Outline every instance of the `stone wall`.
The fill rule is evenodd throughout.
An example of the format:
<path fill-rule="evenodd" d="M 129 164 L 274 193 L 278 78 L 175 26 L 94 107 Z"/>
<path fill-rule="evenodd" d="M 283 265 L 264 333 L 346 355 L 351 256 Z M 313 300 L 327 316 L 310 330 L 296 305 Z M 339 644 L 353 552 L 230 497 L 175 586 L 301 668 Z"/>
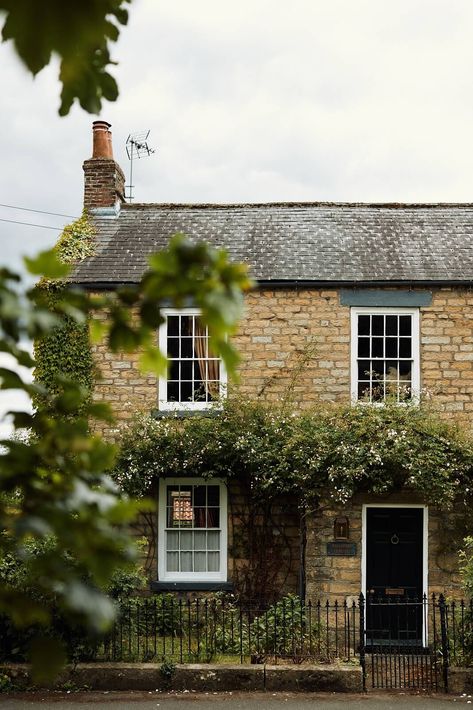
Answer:
<path fill-rule="evenodd" d="M 289 397 L 297 407 L 306 408 L 320 402 L 348 403 L 350 399 L 350 307 L 340 305 L 339 290 L 294 290 L 279 289 L 255 291 L 246 297 L 246 312 L 234 341 L 242 356 L 239 391 L 247 397 L 261 397 L 270 402 Z M 465 289 L 445 289 L 434 290 L 432 306 L 421 308 L 421 385 L 424 397 L 432 399 L 444 417 L 453 417 L 468 427 L 472 427 L 473 396 L 473 293 Z M 95 351 L 99 379 L 94 398 L 111 402 L 119 425 L 125 425 L 137 411 L 149 411 L 157 406 L 158 386 L 155 376 L 143 376 L 138 369 L 138 354 L 110 354 L 103 345 L 97 345 Z"/>
<path fill-rule="evenodd" d="M 350 307 L 340 305 L 339 293 L 336 289 L 314 290 L 277 290 L 255 291 L 246 297 L 246 313 L 234 341 L 242 357 L 239 391 L 244 395 L 276 402 L 288 397 L 300 408 L 307 408 L 321 402 L 348 403 L 350 398 Z M 421 385 L 424 397 L 430 398 L 444 417 L 453 418 L 468 428 L 472 428 L 473 396 L 473 294 L 468 290 L 442 288 L 434 291 L 431 306 L 421 308 Z M 94 347 L 99 378 L 94 398 L 110 402 L 117 418 L 116 429 L 103 428 L 105 435 L 113 439 L 119 426 L 126 426 L 138 410 L 148 412 L 157 407 L 158 385 L 155 376 L 144 376 L 139 372 L 137 354 L 111 354 L 103 344 Z M 322 552 L 332 533 L 334 511 L 324 509 L 309 522 L 306 567 L 309 594 L 336 597 L 359 593 L 361 578 L 360 556 L 353 558 L 328 558 Z M 457 591 L 459 583 L 453 559 L 443 548 L 442 517 L 431 510 L 429 518 L 429 591 Z M 287 528 L 291 541 L 288 551 L 290 571 L 277 582 L 285 590 L 297 590 L 298 566 L 295 562 L 298 540 L 297 522 L 290 512 Z M 350 517 L 352 539 L 361 550 L 361 503 L 370 501 L 355 501 L 342 512 Z M 248 567 L 248 559 L 235 548 L 230 558 L 230 578 Z M 237 513 L 229 525 L 244 525 L 244 515 Z"/>
<path fill-rule="evenodd" d="M 362 579 L 362 504 L 404 504 L 408 505 L 423 502 L 418 498 L 405 493 L 381 497 L 357 495 L 348 505 L 336 507 L 331 504 L 322 504 L 318 512 L 308 518 L 307 525 L 306 568 L 307 592 L 309 597 L 342 601 L 356 599 L 360 592 Z M 429 506 L 428 513 L 428 594 L 447 592 L 449 596 L 462 597 L 461 585 L 458 573 L 458 560 L 456 552 L 458 546 L 452 538 L 451 513 L 444 514 Z M 327 555 L 327 543 L 333 541 L 334 524 L 335 518 L 342 515 L 348 517 L 350 528 L 349 541 L 356 544 L 356 555 L 348 557 L 335 556 L 331 557 Z"/>

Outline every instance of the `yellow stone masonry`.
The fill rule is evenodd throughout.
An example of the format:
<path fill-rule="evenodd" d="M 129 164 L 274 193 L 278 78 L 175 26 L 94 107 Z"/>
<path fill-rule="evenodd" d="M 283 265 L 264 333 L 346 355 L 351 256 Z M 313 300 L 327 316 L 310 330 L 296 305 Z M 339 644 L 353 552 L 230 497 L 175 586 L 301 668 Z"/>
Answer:
<path fill-rule="evenodd" d="M 291 398 L 298 407 L 307 408 L 319 402 L 349 403 L 350 395 L 350 307 L 341 306 L 338 289 L 308 290 L 274 289 L 253 292 L 246 297 L 246 312 L 234 341 L 242 357 L 239 391 L 249 397 L 261 397 L 269 401 L 277 401 L 291 393 Z M 434 290 L 432 306 L 421 308 L 421 385 L 424 397 L 431 399 L 446 417 L 453 417 L 470 428 L 473 408 L 473 293 L 465 289 L 444 289 Z M 143 376 L 138 369 L 138 354 L 111 354 L 103 344 L 94 347 L 99 378 L 94 398 L 110 402 L 120 425 L 131 419 L 137 411 L 148 411 L 157 407 L 158 386 L 155 376 Z"/>

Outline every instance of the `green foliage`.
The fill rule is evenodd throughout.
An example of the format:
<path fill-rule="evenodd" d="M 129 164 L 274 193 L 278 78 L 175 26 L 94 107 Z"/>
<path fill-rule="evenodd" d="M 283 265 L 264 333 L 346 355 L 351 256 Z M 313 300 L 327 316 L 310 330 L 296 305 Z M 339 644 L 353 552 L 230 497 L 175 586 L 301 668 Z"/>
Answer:
<path fill-rule="evenodd" d="M 464 546 L 460 553 L 460 570 L 462 578 L 463 586 L 469 598 L 473 599 L 473 536 L 467 536 L 464 541 Z"/>
<path fill-rule="evenodd" d="M 296 659 L 308 654 L 308 650 L 312 643 L 318 636 L 318 627 L 309 623 L 307 608 L 298 595 L 288 594 L 273 605 L 261 615 L 255 619 L 252 625 L 253 653 L 261 657 L 274 656 L 290 657 Z"/>
<path fill-rule="evenodd" d="M 55 553 L 56 547 L 55 541 L 51 536 L 39 540 L 32 538 L 25 541 L 20 555 L 5 554 L 0 561 L 0 587 L 12 595 L 18 594 L 27 596 L 33 604 L 47 606 L 51 611 L 48 626 L 43 628 L 35 624 L 23 628 L 19 632 L 7 618 L 0 619 L 0 632 L 3 643 L 3 651 L 10 660 L 24 661 L 30 659 L 39 671 L 37 682 L 44 682 L 48 677 L 41 677 L 42 666 L 41 661 L 47 647 L 48 664 L 44 670 L 48 673 L 51 667 L 53 657 L 56 657 L 56 672 L 65 660 L 86 660 L 94 657 L 99 640 L 99 636 L 89 632 L 80 619 L 73 615 L 65 614 L 59 598 L 54 589 L 45 590 L 37 583 L 37 576 L 41 569 L 42 561 L 46 555 Z M 136 562 L 131 562 L 122 568 L 114 570 L 102 590 L 113 600 L 114 608 L 119 608 L 127 602 L 133 593 L 144 588 L 147 581 L 142 566 Z M 75 562 L 67 551 L 59 562 L 65 566 L 74 566 Z M 85 578 L 83 582 L 91 582 Z"/>
<path fill-rule="evenodd" d="M 254 497 L 266 500 L 281 494 L 296 496 L 302 506 L 311 506 L 325 498 L 343 504 L 357 491 L 383 495 L 405 487 L 420 494 L 429 502 L 445 509 L 450 507 L 458 495 L 466 501 L 472 500 L 473 441 L 466 434 L 423 407 L 388 405 L 382 407 L 352 406 L 320 408 L 301 413 L 256 402 L 228 399 L 222 406 L 222 411 L 214 416 L 200 416 L 184 419 L 169 417 L 157 419 L 147 415 L 138 418 L 133 427 L 123 433 L 120 450 L 113 476 L 122 489 L 136 496 L 146 494 L 155 478 L 178 475 L 233 478 L 248 481 Z"/>
<path fill-rule="evenodd" d="M 131 0 L 85 0 L 65 3 L 60 0 L 0 0 L 0 10 L 7 14 L 2 32 L 3 41 L 12 40 L 17 54 L 31 73 L 35 75 L 51 62 L 52 57 L 58 57 L 60 61 L 60 71 L 59 78 L 62 85 L 60 115 L 67 115 L 76 98 L 83 109 L 91 113 L 100 113 L 103 99 L 115 101 L 118 95 L 118 88 L 115 80 L 107 71 L 109 65 L 115 63 L 111 60 L 109 44 L 118 40 L 120 25 L 127 25 L 128 13 L 126 6 Z"/>
<path fill-rule="evenodd" d="M 65 226 L 61 235 L 55 247 L 55 250 L 60 261 L 65 264 L 74 264 L 81 261 L 86 258 L 91 256 L 95 253 L 96 247 L 95 239 L 96 231 L 85 210 L 80 217 L 70 224 Z"/>
<path fill-rule="evenodd" d="M 164 661 L 161 665 L 159 670 L 161 675 L 165 680 L 169 682 L 175 674 L 176 670 L 176 665 L 171 661 Z"/>
<path fill-rule="evenodd" d="M 88 321 L 83 321 L 75 311 L 72 315 L 64 314 L 57 326 L 35 340 L 35 356 L 36 366 L 34 372 L 35 381 L 42 384 L 49 393 L 58 392 L 59 385 L 58 376 L 63 375 L 70 378 L 82 388 L 84 393 L 84 407 L 91 401 L 94 377 L 94 362 L 90 342 Z M 54 249 L 58 259 L 62 265 L 76 264 L 95 253 L 95 230 L 85 211 L 81 217 L 65 227 Z M 65 275 L 64 271 L 53 278 L 43 279 L 37 288 L 41 290 L 43 300 L 49 311 L 54 313 L 57 305 L 63 305 L 63 292 L 68 286 L 64 280 L 58 280 Z M 38 393 L 33 398 L 36 407 L 44 406 L 45 402 L 44 394 Z M 41 256 L 40 262 L 35 265 L 34 272 L 41 273 L 44 264 Z M 32 268 L 32 261 L 27 259 L 27 264 Z"/>
<path fill-rule="evenodd" d="M 6 693 L 11 692 L 14 688 L 14 686 L 12 680 L 7 674 L 1 673 L 0 674 L 0 693 Z"/>
<path fill-rule="evenodd" d="M 86 388 L 77 379 L 75 373 L 55 372 L 48 383 L 26 381 L 17 371 L 18 365 L 34 367 L 36 363 L 21 344 L 29 340 L 44 339 L 57 329 L 62 329 L 69 318 L 77 325 L 84 325 L 92 315 L 103 319 L 105 344 L 115 351 L 142 347 L 152 360 L 161 364 L 164 358 L 155 344 L 155 331 L 164 292 L 172 304 L 179 304 L 188 297 L 200 304 L 216 350 L 236 325 L 223 312 L 230 301 L 233 315 L 237 314 L 243 302 L 240 287 L 250 286 L 244 268 L 230 265 L 225 257 L 209 247 L 189 244 L 181 237 L 157 257 L 140 284 L 133 288 L 93 298 L 74 288 L 59 289 L 52 309 L 47 289 L 37 288 L 23 292 L 19 276 L 5 269 L 0 270 L 0 350 L 10 356 L 15 364 L 0 370 L 0 388 L 21 390 L 31 397 L 41 397 L 43 405 L 34 412 L 18 411 L 10 413 L 15 431 L 29 430 L 30 436 L 23 440 L 15 436 L 0 443 L 0 548 L 1 556 L 23 557 L 29 540 L 51 540 L 30 561 L 35 579 L 35 598 L 25 589 L 13 590 L 6 584 L 0 584 L 0 608 L 18 627 L 35 623 L 48 624 L 56 609 L 94 631 L 101 632 L 110 627 L 116 612 L 114 603 L 103 591 L 115 570 L 127 565 L 136 554 L 127 526 L 140 510 L 150 509 L 142 502 L 136 503 L 123 494 L 105 472 L 114 466 L 115 447 L 89 434 L 88 418 L 111 420 L 109 409 L 102 404 L 90 402 Z M 54 249 L 26 262 L 30 272 L 51 279 L 67 277 L 67 269 Z M 224 347 L 220 352 L 231 368 L 234 351 Z M 167 266 L 173 270 L 169 281 L 166 271 Z M 38 662 L 47 658 L 46 654 L 38 654 Z M 139 312 L 132 322 L 132 308 Z"/>

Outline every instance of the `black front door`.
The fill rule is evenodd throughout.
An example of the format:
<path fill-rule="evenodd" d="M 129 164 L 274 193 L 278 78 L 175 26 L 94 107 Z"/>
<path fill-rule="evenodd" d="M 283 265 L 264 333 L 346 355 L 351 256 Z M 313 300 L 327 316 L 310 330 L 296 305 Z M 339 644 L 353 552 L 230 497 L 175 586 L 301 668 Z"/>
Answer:
<path fill-rule="evenodd" d="M 408 508 L 368 507 L 367 511 L 366 552 L 366 582 L 367 604 L 366 616 L 367 642 L 372 644 L 418 645 L 422 644 L 423 598 L 423 520 L 424 510 L 420 508 Z"/>

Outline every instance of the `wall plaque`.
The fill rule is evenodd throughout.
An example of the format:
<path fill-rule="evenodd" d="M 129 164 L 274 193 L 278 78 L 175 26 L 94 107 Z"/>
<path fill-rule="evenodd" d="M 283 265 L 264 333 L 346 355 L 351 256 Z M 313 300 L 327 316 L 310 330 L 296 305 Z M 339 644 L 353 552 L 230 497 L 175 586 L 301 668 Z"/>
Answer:
<path fill-rule="evenodd" d="M 357 552 L 357 548 L 356 543 L 352 542 L 342 541 L 333 541 L 327 543 L 327 556 L 356 556 Z"/>

